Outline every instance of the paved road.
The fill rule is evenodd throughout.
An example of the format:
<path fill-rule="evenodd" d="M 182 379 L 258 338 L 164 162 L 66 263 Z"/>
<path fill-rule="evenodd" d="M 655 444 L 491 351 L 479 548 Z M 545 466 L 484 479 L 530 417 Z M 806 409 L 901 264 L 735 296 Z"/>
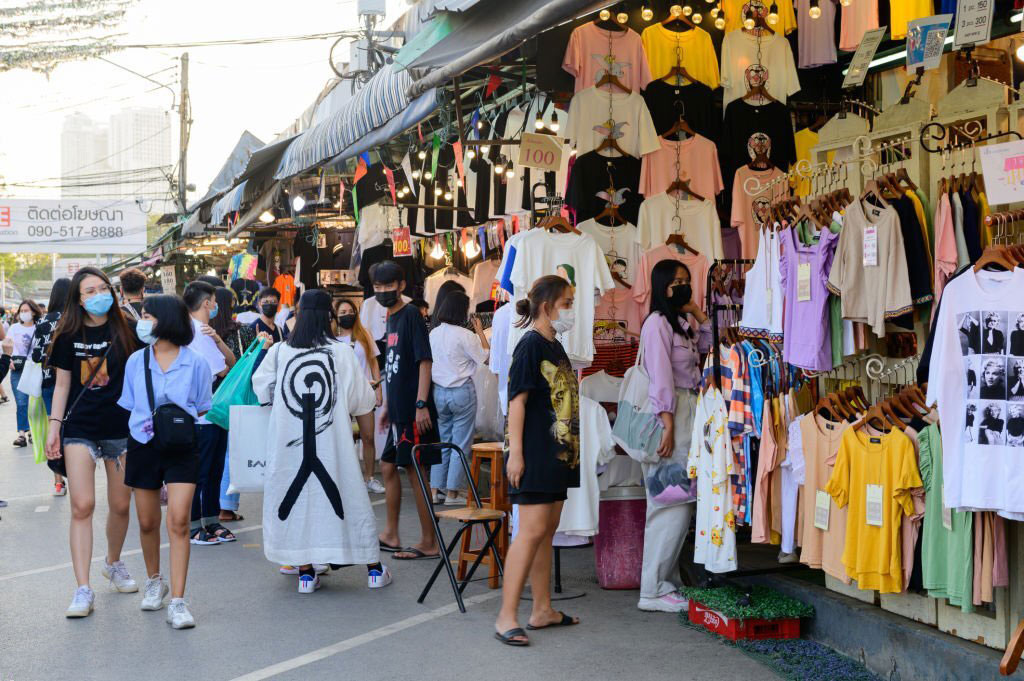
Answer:
<path fill-rule="evenodd" d="M 0 514 L 0 681 L 161 679 L 232 680 L 278 679 L 297 680 L 321 679 L 491 681 L 553 677 L 563 681 L 640 677 L 649 680 L 713 679 L 720 681 L 775 678 L 767 670 L 737 651 L 679 625 L 671 615 L 639 612 L 635 607 L 637 592 L 602 591 L 597 587 L 591 550 L 565 551 L 563 570 L 572 586 L 586 591 L 586 596 L 562 606 L 582 618 L 582 626 L 534 634 L 531 649 L 504 648 L 490 637 L 499 594 L 478 583 L 468 587 L 469 611 L 464 616 L 456 610 L 447 583 L 439 583 L 422 606 L 415 602 L 434 562 L 390 563 L 396 583 L 380 592 L 366 589 L 364 569 L 354 567 L 325 576 L 323 589 L 311 596 L 296 594 L 296 578 L 281 576 L 262 554 L 260 495 L 243 496 L 237 543 L 193 548 L 187 595 L 199 626 L 189 631 L 171 631 L 163 615 L 138 610 L 140 595 L 109 592 L 99 570 L 103 556 L 105 503 L 97 503 L 93 582 L 97 595 L 94 615 L 82 620 L 67 620 L 63 615 L 75 587 L 67 541 L 70 497 L 52 498 L 49 470 L 33 463 L 30 449 L 14 449 L 14 401 L 0 407 L 0 497 L 11 502 Z M 124 560 L 141 585 L 144 575 L 133 510 Z M 414 511 L 410 502 L 402 512 L 406 541 L 413 539 Z"/>

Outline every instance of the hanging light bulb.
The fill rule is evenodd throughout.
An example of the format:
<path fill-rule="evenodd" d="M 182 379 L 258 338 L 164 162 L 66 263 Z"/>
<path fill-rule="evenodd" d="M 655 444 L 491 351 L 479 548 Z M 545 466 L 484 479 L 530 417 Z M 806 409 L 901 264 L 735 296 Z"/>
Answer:
<path fill-rule="evenodd" d="M 714 6 L 710 11 L 712 18 L 716 18 L 719 16 L 720 10 L 717 6 Z"/>
<path fill-rule="evenodd" d="M 809 15 L 812 19 L 816 19 L 820 18 L 822 12 L 820 6 L 819 0 L 810 0 Z"/>
<path fill-rule="evenodd" d="M 776 25 L 779 19 L 777 3 L 773 2 L 769 8 L 769 12 L 766 19 L 768 24 L 772 26 Z"/>
<path fill-rule="evenodd" d="M 701 14 L 699 13 L 694 13 L 691 18 L 692 22 L 695 24 L 699 24 L 701 23 L 703 18 Z"/>
<path fill-rule="evenodd" d="M 428 171 L 424 171 L 423 176 L 424 180 L 429 182 L 433 179 L 433 175 L 431 171 L 427 170 Z"/>
<path fill-rule="evenodd" d="M 852 4 L 852 0 L 840 0 L 840 5 L 844 7 L 848 7 Z"/>
<path fill-rule="evenodd" d="M 439 260 L 444 256 L 444 252 L 439 241 L 435 238 L 434 244 L 430 253 L 430 257 L 435 260 Z"/>
<path fill-rule="evenodd" d="M 274 222 L 275 218 L 274 214 L 269 210 L 265 210 L 259 215 L 259 220 L 265 224 L 268 224 Z"/>
<path fill-rule="evenodd" d="M 435 196 L 439 197 L 442 195 L 443 191 L 440 187 L 435 187 L 434 192 Z"/>
<path fill-rule="evenodd" d="M 719 30 L 724 30 L 726 23 L 724 16 L 720 15 L 716 17 L 714 23 L 715 27 Z"/>
<path fill-rule="evenodd" d="M 616 16 L 616 21 L 620 24 L 626 24 L 629 18 L 627 13 L 623 12 L 619 12 Z"/>
<path fill-rule="evenodd" d="M 1018 60 L 1024 62 L 1024 43 L 1022 43 L 1017 49 L 1015 53 Z"/>
<path fill-rule="evenodd" d="M 477 129 L 480 130 L 482 129 L 484 124 L 482 120 L 478 120 L 476 126 Z"/>
<path fill-rule="evenodd" d="M 538 111 L 535 121 L 534 125 L 536 130 L 542 130 L 544 127 L 544 123 L 542 115 Z"/>
<path fill-rule="evenodd" d="M 515 177 L 515 173 L 514 169 L 510 166 L 506 169 L 505 173 L 505 177 L 508 179 L 512 179 Z"/>
<path fill-rule="evenodd" d="M 475 239 L 468 239 L 464 245 L 464 250 L 465 256 L 469 259 L 475 258 L 480 253 L 480 249 L 479 245 Z"/>
<path fill-rule="evenodd" d="M 670 14 L 674 17 L 679 17 L 683 12 L 683 8 L 677 4 L 670 7 Z"/>
<path fill-rule="evenodd" d="M 558 117 L 556 112 L 553 112 L 552 117 L 552 121 L 550 125 L 549 124 L 549 129 L 553 132 L 557 133 L 560 127 Z"/>
<path fill-rule="evenodd" d="M 445 191 L 443 195 L 444 200 L 449 201 L 453 200 L 452 199 L 453 195 L 451 191 Z"/>
<path fill-rule="evenodd" d="M 292 200 L 292 206 L 294 211 L 298 212 L 302 211 L 306 204 L 305 199 L 300 195 L 296 195 Z"/>
<path fill-rule="evenodd" d="M 416 169 L 412 171 L 411 175 L 414 180 L 418 180 L 420 177 L 421 173 L 419 169 Z"/>
<path fill-rule="evenodd" d="M 503 162 L 499 160 L 497 164 L 494 167 L 494 173 L 499 176 L 504 174 L 504 167 Z"/>
<path fill-rule="evenodd" d="M 489 153 L 490 147 L 489 145 L 481 145 L 480 148 L 480 153 L 486 156 Z"/>
<path fill-rule="evenodd" d="M 682 9 L 683 16 L 684 15 L 688 17 L 693 13 L 693 9 L 687 3 Z"/>
<path fill-rule="evenodd" d="M 649 22 L 653 19 L 654 14 L 650 7 L 644 6 L 641 11 L 641 15 L 644 21 Z"/>
<path fill-rule="evenodd" d="M 476 154 L 475 150 L 471 148 L 469 148 L 466 153 L 467 158 L 471 160 L 475 158 Z"/>
<path fill-rule="evenodd" d="M 426 156 L 426 152 L 424 150 L 420 150 L 417 155 L 418 159 L 421 160 L 425 160 Z"/>
<path fill-rule="evenodd" d="M 748 9 L 743 20 L 743 25 L 745 29 L 752 30 L 755 25 L 755 21 L 753 16 L 753 12 L 749 9 Z"/>
<path fill-rule="evenodd" d="M 610 19 L 611 15 L 610 11 L 606 9 L 602 9 L 599 14 L 600 21 L 607 21 Z"/>

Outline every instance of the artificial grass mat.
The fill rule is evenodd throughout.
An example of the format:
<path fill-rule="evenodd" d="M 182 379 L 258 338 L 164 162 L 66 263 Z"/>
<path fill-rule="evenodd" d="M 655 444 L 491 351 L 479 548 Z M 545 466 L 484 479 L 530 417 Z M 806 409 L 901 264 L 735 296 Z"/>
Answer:
<path fill-rule="evenodd" d="M 696 601 L 706 607 L 719 612 L 731 619 L 774 619 L 811 617 L 814 613 L 814 607 L 767 587 L 756 585 L 751 588 L 751 603 L 747 605 L 740 605 L 740 598 L 744 592 L 737 587 L 729 586 L 708 588 L 694 587 L 682 587 L 679 592 L 689 600 Z"/>

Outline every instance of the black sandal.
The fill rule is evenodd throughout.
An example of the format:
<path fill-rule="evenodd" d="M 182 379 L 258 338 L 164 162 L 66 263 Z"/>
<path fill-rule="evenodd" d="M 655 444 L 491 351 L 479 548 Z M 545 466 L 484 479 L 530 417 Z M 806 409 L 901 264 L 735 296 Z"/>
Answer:
<path fill-rule="evenodd" d="M 26 447 L 27 443 L 26 439 L 23 435 L 19 435 L 13 442 L 13 447 Z"/>
<path fill-rule="evenodd" d="M 194 531 L 190 538 L 190 543 L 196 545 L 216 545 L 219 543 L 217 539 L 208 533 L 206 529 L 201 528 Z"/>
<path fill-rule="evenodd" d="M 525 629 L 532 630 L 539 630 L 551 627 L 572 626 L 577 625 L 581 622 L 577 618 L 566 615 L 564 612 L 559 611 L 558 614 L 561 615 L 561 620 L 541 626 L 534 626 L 528 623 Z"/>
<path fill-rule="evenodd" d="M 222 525 L 218 522 L 209 525 L 205 528 L 207 533 L 218 542 L 225 543 L 237 541 L 236 536 L 227 528 Z"/>
<path fill-rule="evenodd" d="M 517 647 L 525 647 L 530 645 L 529 639 L 523 629 L 518 627 L 509 630 L 503 633 L 495 632 L 494 637 L 505 645 Z M 516 640 L 518 639 L 526 639 L 524 640 Z"/>

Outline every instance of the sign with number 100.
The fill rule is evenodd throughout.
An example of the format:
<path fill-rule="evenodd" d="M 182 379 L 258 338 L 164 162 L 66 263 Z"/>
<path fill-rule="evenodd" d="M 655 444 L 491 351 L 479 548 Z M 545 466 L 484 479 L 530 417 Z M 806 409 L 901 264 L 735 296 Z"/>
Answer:
<path fill-rule="evenodd" d="M 520 145 L 519 166 L 555 171 L 560 168 L 563 149 L 561 144 L 555 136 L 533 133 L 523 133 Z"/>
<path fill-rule="evenodd" d="M 412 256 L 411 236 L 409 227 L 395 228 L 392 233 L 393 255 L 395 257 Z"/>

